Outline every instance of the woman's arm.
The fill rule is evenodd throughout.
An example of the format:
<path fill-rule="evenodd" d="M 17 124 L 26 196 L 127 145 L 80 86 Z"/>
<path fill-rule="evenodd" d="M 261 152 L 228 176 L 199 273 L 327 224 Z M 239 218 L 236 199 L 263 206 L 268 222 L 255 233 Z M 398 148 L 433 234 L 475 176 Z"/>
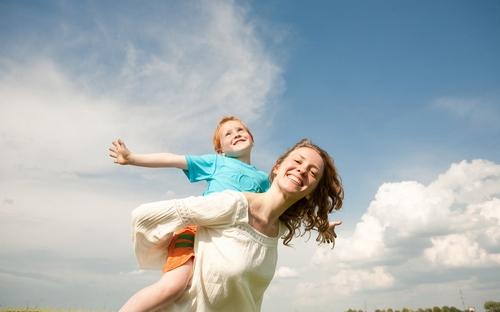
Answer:
<path fill-rule="evenodd" d="M 155 168 L 165 167 L 170 168 L 177 168 L 185 170 L 187 169 L 187 163 L 184 155 L 179 155 L 171 153 L 162 153 L 140 154 L 132 153 L 121 139 L 112 142 L 112 145 L 109 149 L 109 156 L 114 159 L 115 163 L 123 165 L 132 165 Z"/>
<path fill-rule="evenodd" d="M 181 199 L 154 202 L 141 205 L 132 212 L 132 222 L 135 229 L 148 235 L 153 241 L 162 235 L 158 235 L 167 231 L 172 232 L 182 227 L 191 225 L 202 226 L 215 226 L 232 224 L 237 220 L 247 219 L 248 215 L 247 202 L 245 197 L 242 193 L 234 191 L 225 191 L 203 196 L 194 196 Z"/>
<path fill-rule="evenodd" d="M 189 225 L 193 225 L 209 227 L 231 225 L 237 221 L 248 221 L 247 203 L 245 198 L 242 193 L 231 191 L 226 191 L 204 196 L 190 197 L 182 199 L 155 202 L 141 205 L 132 212 L 133 241 L 137 259 L 141 268 L 150 268 L 155 269 L 161 267 L 166 257 L 166 248 L 172 233 L 181 228 Z"/>

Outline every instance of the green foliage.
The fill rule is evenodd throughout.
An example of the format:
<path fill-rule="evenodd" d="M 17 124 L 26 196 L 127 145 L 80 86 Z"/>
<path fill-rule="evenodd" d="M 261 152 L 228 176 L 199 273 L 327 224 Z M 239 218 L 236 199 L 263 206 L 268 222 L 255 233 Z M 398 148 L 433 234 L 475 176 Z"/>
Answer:
<path fill-rule="evenodd" d="M 488 301 L 484 303 L 484 309 L 488 312 L 500 312 L 500 302 L 492 301 Z"/>
<path fill-rule="evenodd" d="M 393 310 L 392 308 L 382 309 L 377 309 L 372 312 L 465 312 L 453 306 L 445 306 L 441 307 L 435 306 L 432 308 L 420 308 L 413 310 L 408 308 L 404 308 L 401 310 Z M 486 312 L 500 312 L 500 302 L 488 301 L 485 305 Z M 364 312 L 363 310 L 349 309 L 345 312 Z"/>
<path fill-rule="evenodd" d="M 0 307 L 0 312 L 98 312 L 94 310 L 70 309 L 55 309 L 51 308 L 35 307 Z"/>

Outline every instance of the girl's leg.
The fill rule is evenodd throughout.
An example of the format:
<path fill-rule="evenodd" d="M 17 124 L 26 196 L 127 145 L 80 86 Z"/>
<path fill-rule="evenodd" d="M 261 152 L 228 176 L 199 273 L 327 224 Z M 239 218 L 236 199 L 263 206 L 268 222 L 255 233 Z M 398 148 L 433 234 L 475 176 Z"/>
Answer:
<path fill-rule="evenodd" d="M 159 281 L 142 289 L 133 295 L 124 305 L 119 311 L 122 312 L 142 312 L 153 311 L 161 307 L 165 307 L 171 304 L 182 295 L 190 281 L 193 268 L 193 257 L 184 264 L 175 269 L 164 273 Z"/>

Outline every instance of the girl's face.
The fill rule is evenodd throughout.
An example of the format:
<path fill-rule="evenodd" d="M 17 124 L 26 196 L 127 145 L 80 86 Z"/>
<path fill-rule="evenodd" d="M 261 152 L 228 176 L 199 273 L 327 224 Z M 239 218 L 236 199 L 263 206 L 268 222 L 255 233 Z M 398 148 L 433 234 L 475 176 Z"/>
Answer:
<path fill-rule="evenodd" d="M 275 180 L 277 179 L 278 186 L 285 192 L 292 194 L 297 198 L 306 197 L 314 190 L 322 176 L 324 168 L 323 158 L 314 150 L 308 147 L 301 147 L 294 150 L 277 166 L 273 170 L 276 175 Z"/>
<path fill-rule="evenodd" d="M 234 120 L 231 120 L 224 123 L 221 127 L 219 131 L 219 135 L 221 146 L 222 153 L 227 156 L 232 157 L 240 157 L 246 153 L 250 153 L 253 143 L 252 138 L 250 134 L 242 123 Z"/>

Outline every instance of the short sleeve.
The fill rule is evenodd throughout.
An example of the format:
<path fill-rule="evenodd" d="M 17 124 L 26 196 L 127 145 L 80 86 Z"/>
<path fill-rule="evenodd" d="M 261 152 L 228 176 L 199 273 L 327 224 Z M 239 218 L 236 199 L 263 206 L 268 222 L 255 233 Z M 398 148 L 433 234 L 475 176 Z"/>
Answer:
<path fill-rule="evenodd" d="M 267 174 L 261 171 L 262 179 L 260 186 L 261 185 L 262 192 L 266 192 L 270 187 L 270 182 Z"/>
<path fill-rule="evenodd" d="M 190 182 L 196 182 L 200 181 L 207 180 L 213 176 L 217 163 L 217 156 L 214 154 L 208 154 L 206 155 L 186 155 L 187 168 L 184 172 L 188 178 Z"/>

